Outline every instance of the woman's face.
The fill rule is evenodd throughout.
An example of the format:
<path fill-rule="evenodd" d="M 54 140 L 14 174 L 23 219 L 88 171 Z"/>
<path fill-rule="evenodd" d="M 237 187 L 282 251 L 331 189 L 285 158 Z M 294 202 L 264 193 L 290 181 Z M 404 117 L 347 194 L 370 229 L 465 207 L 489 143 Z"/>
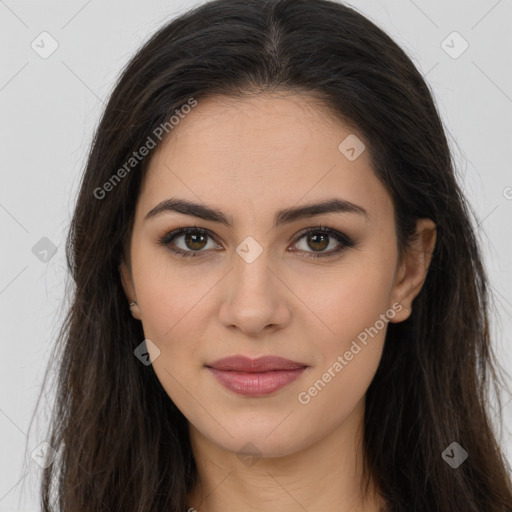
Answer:
<path fill-rule="evenodd" d="M 368 154 L 358 136 L 340 122 L 327 117 L 307 96 L 273 96 L 264 94 L 246 99 L 211 98 L 203 100 L 172 129 L 171 136 L 155 149 L 136 208 L 129 264 L 120 266 L 127 296 L 138 304 L 130 309 L 135 318 L 141 319 L 155 371 L 166 392 L 200 435 L 228 451 L 237 452 L 249 446 L 263 456 L 282 456 L 304 449 L 349 424 L 349 418 L 362 413 L 365 393 L 379 365 L 388 322 L 402 321 L 409 315 L 413 296 L 419 291 L 424 275 L 422 264 L 399 265 L 392 199 L 371 169 Z M 294 368 L 279 364 L 269 367 L 211 369 L 217 360 L 232 356 L 244 356 L 251 359 L 272 355 L 299 363 Z M 164 206 L 169 199 L 197 204 L 205 215 L 182 214 Z M 306 206 L 338 200 L 337 208 L 318 208 L 295 215 Z M 171 230 L 196 227 L 204 231 L 177 234 L 171 241 Z M 171 251 L 180 249 L 188 258 Z M 320 225 L 332 231 L 319 232 Z"/>

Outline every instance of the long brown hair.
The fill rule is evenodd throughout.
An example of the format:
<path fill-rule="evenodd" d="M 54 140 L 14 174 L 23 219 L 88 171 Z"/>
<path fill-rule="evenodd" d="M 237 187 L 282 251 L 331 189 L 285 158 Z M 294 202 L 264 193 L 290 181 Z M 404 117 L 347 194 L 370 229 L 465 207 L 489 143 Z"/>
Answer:
<path fill-rule="evenodd" d="M 393 197 L 400 255 L 409 244 L 417 218 L 430 218 L 437 224 L 437 242 L 427 278 L 413 305 L 412 315 L 403 323 L 389 324 L 381 364 L 367 392 L 364 437 L 366 476 L 374 477 L 392 512 L 512 512 L 511 479 L 491 425 L 488 399 L 490 390 L 499 389 L 500 373 L 489 338 L 489 289 L 470 209 L 455 178 L 455 167 L 430 89 L 405 52 L 377 26 L 349 6 L 326 0 L 216 0 L 199 6 L 165 25 L 139 50 L 123 72 L 107 104 L 93 142 L 81 184 L 67 242 L 67 262 L 73 282 L 72 301 L 55 348 L 58 385 L 48 442 L 59 453 L 56 461 L 45 470 L 41 488 L 43 510 L 69 512 L 185 512 L 188 495 L 197 475 L 189 441 L 187 420 L 164 391 L 151 366 L 142 365 L 133 352 L 144 338 L 141 323 L 131 317 L 118 272 L 132 228 L 135 206 L 150 156 L 126 167 L 126 163 L 170 115 L 193 98 L 197 101 L 211 95 L 240 96 L 255 90 L 282 90 L 314 93 L 326 108 L 365 136 L 375 173 Z M 455 441 L 468 453 L 468 459 L 454 469 L 441 454 Z M 123 167 L 122 179 L 111 179 Z"/>

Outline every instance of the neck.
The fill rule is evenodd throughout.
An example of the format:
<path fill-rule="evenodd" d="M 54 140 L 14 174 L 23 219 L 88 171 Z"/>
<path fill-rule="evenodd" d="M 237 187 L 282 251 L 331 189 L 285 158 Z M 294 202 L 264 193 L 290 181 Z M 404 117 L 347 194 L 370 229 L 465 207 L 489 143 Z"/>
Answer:
<path fill-rule="evenodd" d="M 367 490 L 363 490 L 363 456 L 362 429 L 364 414 L 364 401 L 361 401 L 351 415 L 334 431 L 319 441 L 287 456 L 261 458 L 248 466 L 243 464 L 237 454 L 224 449 L 201 434 L 196 428 L 189 424 L 190 439 L 198 471 L 197 485 L 189 495 L 189 506 L 199 512 L 224 512 L 228 510 L 238 510 L 242 512 L 270 512 L 316 510 L 327 512 L 381 512 L 384 502 L 378 494 L 372 478 Z"/>

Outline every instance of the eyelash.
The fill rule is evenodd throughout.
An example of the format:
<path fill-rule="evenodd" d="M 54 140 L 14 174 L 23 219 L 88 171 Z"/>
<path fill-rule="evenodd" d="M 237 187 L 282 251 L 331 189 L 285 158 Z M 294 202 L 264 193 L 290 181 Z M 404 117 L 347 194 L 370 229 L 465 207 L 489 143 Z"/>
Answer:
<path fill-rule="evenodd" d="M 332 257 L 341 253 L 346 249 L 354 247 L 356 244 L 352 239 L 340 232 L 331 228 L 320 225 L 317 227 L 308 228 L 301 233 L 294 243 L 298 242 L 310 233 L 320 234 L 327 234 L 341 244 L 340 248 L 324 253 L 311 253 L 305 251 L 308 255 L 303 256 L 307 259 L 312 259 Z M 183 258 L 196 257 L 198 253 L 206 251 L 185 251 L 171 248 L 170 243 L 176 238 L 180 236 L 192 233 L 205 235 L 215 240 L 208 230 L 198 227 L 194 225 L 194 227 L 179 228 L 172 231 L 160 238 L 159 243 L 164 246 L 173 253 Z"/>

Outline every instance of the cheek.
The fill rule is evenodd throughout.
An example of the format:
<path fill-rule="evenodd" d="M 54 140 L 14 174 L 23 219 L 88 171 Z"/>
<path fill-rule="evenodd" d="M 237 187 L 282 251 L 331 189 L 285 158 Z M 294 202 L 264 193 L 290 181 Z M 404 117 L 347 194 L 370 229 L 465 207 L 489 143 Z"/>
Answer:
<path fill-rule="evenodd" d="M 169 342 L 178 338 L 188 345 L 197 337 L 193 331 L 199 327 L 197 313 L 204 308 L 204 304 L 208 301 L 207 292 L 215 285 L 215 276 L 207 272 L 203 272 L 198 276 L 198 267 L 193 264 L 189 266 L 176 262 L 171 255 L 166 254 L 165 250 L 161 249 L 157 251 L 141 251 L 139 257 L 134 263 L 134 279 L 137 284 L 137 294 L 141 308 L 141 315 L 145 336 L 167 346 Z"/>
<path fill-rule="evenodd" d="M 394 272 L 391 258 L 387 262 L 382 258 L 378 258 L 369 252 L 363 255 L 357 255 L 333 271 L 322 274 L 318 273 L 314 276 L 302 278 L 302 281 L 296 281 L 294 288 L 298 296 L 303 297 L 307 306 L 312 313 L 308 317 L 312 321 L 301 326 L 307 331 L 315 330 L 317 334 L 310 339 L 324 340 L 326 352 L 332 352 L 329 348 L 341 349 L 361 332 L 373 325 L 389 310 Z M 320 321 L 321 336 L 317 335 Z"/>
<path fill-rule="evenodd" d="M 325 429 L 333 428 L 347 418 L 364 396 L 376 372 L 381 359 L 389 318 L 393 317 L 394 310 L 389 306 L 389 296 L 392 277 L 385 273 L 383 268 L 374 267 L 370 272 L 367 268 L 351 267 L 351 272 L 339 279 L 328 295 L 328 300 L 324 301 L 319 315 L 329 328 L 322 331 L 328 334 L 314 337 L 309 326 L 308 337 L 316 342 L 317 362 L 311 374 L 297 394 L 297 401 L 311 419 L 323 416 L 329 411 Z"/>
<path fill-rule="evenodd" d="M 316 352 L 316 366 L 309 381 L 310 385 L 320 380 L 316 388 L 311 390 L 311 396 L 324 395 L 316 402 L 321 403 L 335 399 L 340 393 L 353 404 L 363 395 L 371 381 L 380 361 L 386 333 L 390 318 L 394 317 L 395 311 L 389 303 L 393 278 L 392 258 L 373 257 L 370 252 L 351 264 L 338 270 L 335 277 L 331 275 L 316 282 L 313 294 L 309 293 L 307 304 L 323 322 L 319 328 L 318 322 L 305 322 L 302 328 L 310 340 L 314 340 Z M 329 388 L 330 392 L 323 392 L 323 385 Z"/>
<path fill-rule="evenodd" d="M 155 374 L 170 398 L 187 417 L 197 414 L 197 403 L 190 397 L 200 397 L 201 393 L 197 388 L 197 376 L 204 363 L 204 346 L 201 341 L 204 337 L 204 322 L 209 313 L 204 310 L 207 296 L 205 296 L 214 283 L 199 282 L 190 276 L 179 273 L 175 264 L 172 269 L 161 266 L 158 270 L 153 269 L 140 275 L 141 289 L 137 294 L 142 305 L 142 323 L 145 336 L 158 346 L 159 354 L 152 364 Z"/>

